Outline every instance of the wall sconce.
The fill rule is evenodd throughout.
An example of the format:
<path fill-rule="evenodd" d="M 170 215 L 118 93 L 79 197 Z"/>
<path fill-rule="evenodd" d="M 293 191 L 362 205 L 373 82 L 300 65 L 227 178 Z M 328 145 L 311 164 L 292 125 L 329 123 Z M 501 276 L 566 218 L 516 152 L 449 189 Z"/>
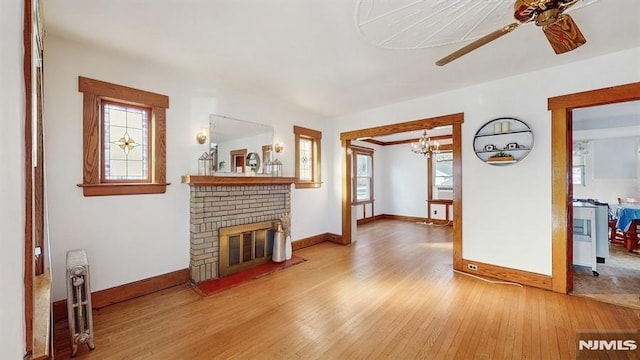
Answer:
<path fill-rule="evenodd" d="M 278 143 L 274 144 L 274 149 L 276 153 L 279 153 L 284 150 L 284 145 L 281 143 Z"/>
<path fill-rule="evenodd" d="M 199 144 L 203 144 L 206 142 L 207 138 L 207 130 L 205 129 L 203 129 L 196 134 L 196 139 Z"/>

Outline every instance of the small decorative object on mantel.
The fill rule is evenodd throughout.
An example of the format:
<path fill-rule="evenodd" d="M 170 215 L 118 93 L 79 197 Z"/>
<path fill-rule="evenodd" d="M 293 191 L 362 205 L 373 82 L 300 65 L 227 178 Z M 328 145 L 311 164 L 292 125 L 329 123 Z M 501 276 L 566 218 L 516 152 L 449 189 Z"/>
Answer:
<path fill-rule="evenodd" d="M 198 175 L 210 175 L 211 171 L 211 158 L 209 154 L 210 153 L 205 152 L 199 157 L 198 162 Z"/>
<path fill-rule="evenodd" d="M 515 161 L 512 155 L 508 153 L 502 152 L 498 152 L 487 159 L 487 162 L 500 162 L 502 163 L 507 162 L 511 162 Z"/>
<path fill-rule="evenodd" d="M 281 177 L 283 176 L 283 164 L 277 159 L 275 159 L 273 163 L 272 170 L 272 176 Z"/>
<path fill-rule="evenodd" d="M 285 240 L 284 249 L 285 247 L 285 259 L 287 260 L 291 259 L 292 255 L 291 232 L 291 218 L 289 213 L 286 213 L 281 216 L 280 221 L 282 225 L 282 228 L 284 232 Z"/>
<path fill-rule="evenodd" d="M 273 161 L 269 159 L 267 159 L 264 164 L 264 166 L 263 170 L 264 174 L 273 176 Z"/>

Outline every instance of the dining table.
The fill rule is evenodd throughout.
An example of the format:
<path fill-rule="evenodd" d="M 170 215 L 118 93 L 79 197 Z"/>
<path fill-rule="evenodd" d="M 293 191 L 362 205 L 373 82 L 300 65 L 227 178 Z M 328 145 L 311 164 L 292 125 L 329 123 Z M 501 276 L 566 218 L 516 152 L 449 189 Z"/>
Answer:
<path fill-rule="evenodd" d="M 626 246 L 628 251 L 636 250 L 638 243 L 637 227 L 640 223 L 640 204 L 620 204 L 617 209 L 617 217 L 616 228 L 624 233 Z"/>
<path fill-rule="evenodd" d="M 618 218 L 616 225 L 616 228 L 624 232 L 628 231 L 633 220 L 640 220 L 640 204 L 622 204 L 618 206 L 617 212 Z"/>

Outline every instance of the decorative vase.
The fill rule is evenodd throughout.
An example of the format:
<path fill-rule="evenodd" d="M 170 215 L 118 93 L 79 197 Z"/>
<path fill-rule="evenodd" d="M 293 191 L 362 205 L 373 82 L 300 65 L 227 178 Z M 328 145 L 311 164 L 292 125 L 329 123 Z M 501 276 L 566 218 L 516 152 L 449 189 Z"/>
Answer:
<path fill-rule="evenodd" d="M 284 243 L 284 248 L 285 258 L 286 260 L 290 260 L 292 257 L 292 249 L 291 238 L 290 236 L 286 236 Z"/>
<path fill-rule="evenodd" d="M 272 254 L 272 262 L 282 262 L 286 260 L 285 255 L 285 240 L 284 231 L 279 223 L 275 232 L 274 237 L 273 247 Z"/>

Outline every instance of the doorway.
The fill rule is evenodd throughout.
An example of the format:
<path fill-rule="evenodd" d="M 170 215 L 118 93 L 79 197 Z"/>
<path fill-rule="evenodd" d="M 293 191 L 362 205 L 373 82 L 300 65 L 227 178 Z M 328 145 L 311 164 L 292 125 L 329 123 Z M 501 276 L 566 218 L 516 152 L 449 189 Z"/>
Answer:
<path fill-rule="evenodd" d="M 638 197 L 638 164 L 640 160 L 637 154 L 640 144 L 640 100 L 578 109 L 572 111 L 572 189 L 574 205 L 573 258 L 570 262 L 573 266 L 574 280 L 572 294 L 587 297 L 601 301 L 640 309 L 638 297 L 640 293 L 640 253 L 628 250 L 622 233 L 616 230 L 618 216 L 622 218 L 621 227 L 631 213 L 636 213 L 635 204 L 618 204 L 620 198 Z M 585 236 L 576 233 L 585 232 L 581 221 L 577 221 L 576 208 L 579 212 L 592 211 L 595 215 L 595 236 Z M 591 250 L 591 245 L 595 245 L 595 254 Z M 590 241 L 579 241 L 594 239 L 595 244 Z M 635 229 L 635 224 L 628 229 Z"/>
<path fill-rule="evenodd" d="M 571 268 L 573 253 L 572 238 L 573 219 L 572 203 L 573 199 L 572 172 L 572 160 L 570 156 L 572 152 L 572 117 L 574 109 L 631 101 L 640 100 L 640 82 L 555 97 L 548 99 L 548 108 L 551 112 L 552 142 L 552 264 L 552 291 L 566 293 L 572 290 L 573 284 L 573 272 Z"/>
<path fill-rule="evenodd" d="M 241 173 L 245 173 L 245 161 L 247 154 L 247 148 L 243 149 L 234 150 L 230 151 L 230 160 L 231 168 L 230 168 L 232 172 Z"/>
<path fill-rule="evenodd" d="M 352 215 L 351 210 L 352 188 L 351 180 L 352 176 L 351 142 L 356 139 L 394 134 L 411 131 L 426 130 L 442 126 L 452 125 L 453 155 L 453 191 L 455 195 L 453 199 L 453 267 L 457 270 L 462 270 L 462 165 L 461 161 L 462 145 L 461 127 L 464 120 L 464 113 L 449 115 L 381 126 L 340 133 L 342 157 L 342 172 L 343 176 L 341 181 L 342 189 L 342 244 L 348 244 L 352 242 L 352 234 L 351 223 Z"/>

